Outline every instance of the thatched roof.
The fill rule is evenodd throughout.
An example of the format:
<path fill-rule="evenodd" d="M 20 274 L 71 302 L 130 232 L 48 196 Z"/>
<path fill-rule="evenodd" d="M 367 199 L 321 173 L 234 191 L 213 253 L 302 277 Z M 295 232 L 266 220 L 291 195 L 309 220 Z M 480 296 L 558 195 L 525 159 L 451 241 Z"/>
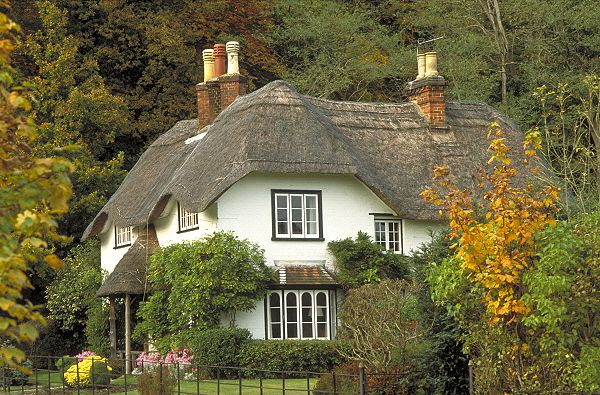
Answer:
<path fill-rule="evenodd" d="M 189 210 L 201 212 L 236 182 L 251 172 L 274 173 L 321 173 L 354 175 L 364 183 L 401 217 L 411 219 L 438 219 L 435 208 L 424 203 L 419 193 L 431 183 L 432 165 L 449 165 L 462 187 L 473 187 L 476 171 L 488 158 L 486 132 L 489 123 L 496 120 L 505 131 L 508 145 L 517 148 L 523 137 L 510 120 L 486 104 L 448 102 L 446 109 L 447 128 L 431 128 L 415 103 L 385 104 L 329 101 L 300 95 L 287 82 L 275 81 L 252 93 L 240 97 L 219 115 L 212 124 L 198 131 L 196 120 L 181 121 L 155 141 L 140 158 L 117 191 L 85 231 L 83 238 L 98 234 L 109 219 L 118 227 L 151 222 L 159 216 L 171 195 Z"/>
<path fill-rule="evenodd" d="M 151 223 L 147 228 L 144 226 L 135 242 L 124 255 L 96 293 L 96 296 L 101 297 L 129 294 L 144 294 L 146 291 L 146 274 L 147 260 L 154 250 L 159 247 L 159 244 L 154 226 Z"/>

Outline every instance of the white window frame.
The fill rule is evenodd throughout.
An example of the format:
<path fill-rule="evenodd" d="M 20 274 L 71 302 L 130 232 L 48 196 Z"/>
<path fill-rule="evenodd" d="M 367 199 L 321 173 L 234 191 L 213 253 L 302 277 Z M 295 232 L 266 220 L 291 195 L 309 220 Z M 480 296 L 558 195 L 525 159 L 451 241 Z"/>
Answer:
<path fill-rule="evenodd" d="M 178 214 L 179 232 L 184 232 L 199 229 L 199 216 L 197 212 L 190 212 L 184 209 L 178 201 Z"/>
<path fill-rule="evenodd" d="M 277 340 L 287 339 L 304 340 L 327 340 L 331 339 L 330 316 L 331 318 L 331 307 L 329 291 L 321 289 L 316 290 L 283 290 L 271 291 L 266 297 L 267 302 L 266 305 L 267 312 L 266 316 L 267 322 L 267 338 Z M 302 295 L 307 292 L 311 298 L 311 312 L 312 336 L 304 336 L 302 325 Z M 317 321 L 317 295 L 322 292 L 325 296 L 326 305 L 318 307 L 325 307 L 325 321 Z M 294 308 L 287 305 L 287 295 L 294 294 L 296 298 L 296 311 L 292 321 L 288 320 L 288 309 Z M 273 293 L 279 295 L 280 306 L 272 307 L 270 298 Z M 271 322 L 271 310 L 279 308 L 279 322 Z M 297 337 L 290 337 L 288 334 L 288 325 L 295 324 Z M 326 336 L 318 337 L 318 324 L 325 324 L 326 332 Z M 273 337 L 272 325 L 279 325 L 281 337 L 277 338 Z M 307 320 L 303 323 L 310 323 Z"/>
<path fill-rule="evenodd" d="M 119 248 L 129 246 L 132 244 L 132 226 L 126 227 L 117 227 L 116 225 L 114 229 L 115 233 L 115 248 Z"/>
<path fill-rule="evenodd" d="M 398 254 L 403 254 L 403 223 L 401 219 L 379 218 L 374 218 L 374 242 L 384 247 L 386 251 L 392 251 Z M 397 228 L 395 233 L 397 237 L 392 240 L 390 237 L 390 229 L 393 225 Z M 378 225 L 380 225 L 383 224 L 383 230 L 378 229 Z M 398 247 L 397 250 L 394 245 L 397 241 Z"/>
<path fill-rule="evenodd" d="M 272 190 L 272 212 L 273 240 L 323 240 L 322 223 L 322 210 L 321 191 L 305 191 L 283 190 Z M 299 209 L 296 207 L 292 207 L 292 199 L 300 197 L 302 205 L 300 208 L 301 212 L 301 216 L 300 220 L 293 220 L 292 211 Z M 302 228 L 300 233 L 292 233 L 293 223 L 301 223 Z M 314 221 L 309 221 L 307 213 L 312 209 L 316 212 Z M 279 226 L 282 222 L 286 224 L 287 232 L 279 232 Z M 315 225 L 315 233 L 308 233 L 308 227 L 309 223 Z M 278 214 L 281 210 L 285 210 L 285 220 L 280 220 Z M 307 203 L 308 199 L 314 199 L 315 207 L 308 207 Z M 279 198 L 285 198 L 286 206 L 279 206 Z"/>

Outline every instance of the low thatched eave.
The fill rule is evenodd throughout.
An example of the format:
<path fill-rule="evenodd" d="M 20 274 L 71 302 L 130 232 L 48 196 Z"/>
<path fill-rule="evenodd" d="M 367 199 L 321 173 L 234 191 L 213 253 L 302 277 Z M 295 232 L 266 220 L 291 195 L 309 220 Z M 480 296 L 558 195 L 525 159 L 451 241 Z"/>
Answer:
<path fill-rule="evenodd" d="M 101 297 L 144 294 L 147 290 L 146 285 L 146 270 L 149 257 L 159 245 L 154 225 L 150 224 L 147 228 L 143 228 L 134 244 L 130 247 L 98 290 L 96 296 Z"/>

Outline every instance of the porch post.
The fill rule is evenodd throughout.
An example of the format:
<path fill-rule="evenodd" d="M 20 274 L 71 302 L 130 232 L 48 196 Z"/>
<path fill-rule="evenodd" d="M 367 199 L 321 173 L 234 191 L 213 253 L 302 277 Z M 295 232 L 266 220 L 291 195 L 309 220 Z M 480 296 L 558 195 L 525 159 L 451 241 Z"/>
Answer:
<path fill-rule="evenodd" d="M 116 322 L 115 303 L 115 299 L 112 295 L 109 299 L 109 332 L 111 351 L 111 356 L 114 360 L 117 355 L 117 344 L 116 340 L 117 336 L 116 331 Z"/>
<path fill-rule="evenodd" d="M 131 327 L 130 304 L 130 295 L 126 293 L 125 298 L 125 360 L 126 364 L 125 369 L 127 374 L 131 374 Z"/>

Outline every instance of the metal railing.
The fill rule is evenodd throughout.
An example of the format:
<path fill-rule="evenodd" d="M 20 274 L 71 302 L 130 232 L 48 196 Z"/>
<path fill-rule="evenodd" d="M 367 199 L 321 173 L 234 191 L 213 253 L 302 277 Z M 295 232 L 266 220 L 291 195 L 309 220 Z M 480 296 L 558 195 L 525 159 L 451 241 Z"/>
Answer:
<path fill-rule="evenodd" d="M 130 374 L 124 369 L 125 357 L 107 361 L 112 371 L 103 367 L 100 362 L 93 360 L 89 368 L 85 369 L 76 363 L 70 366 L 65 366 L 68 361 L 65 357 L 43 356 L 29 356 L 34 366 L 30 376 L 15 374 L 14 370 L 2 368 L 0 374 L 1 394 L 63 394 L 91 395 L 102 394 L 141 394 L 140 389 L 144 381 L 150 383 L 148 394 L 157 395 L 177 394 L 202 395 L 214 394 L 219 395 L 235 395 L 250 394 L 254 395 L 295 394 L 319 395 L 323 394 L 342 395 L 363 395 L 368 393 L 368 374 L 362 366 L 356 374 L 345 374 L 332 372 L 284 371 L 183 363 L 168 363 L 162 362 L 150 363 L 142 361 Z M 325 383 L 317 386 L 317 382 L 325 376 Z"/>

